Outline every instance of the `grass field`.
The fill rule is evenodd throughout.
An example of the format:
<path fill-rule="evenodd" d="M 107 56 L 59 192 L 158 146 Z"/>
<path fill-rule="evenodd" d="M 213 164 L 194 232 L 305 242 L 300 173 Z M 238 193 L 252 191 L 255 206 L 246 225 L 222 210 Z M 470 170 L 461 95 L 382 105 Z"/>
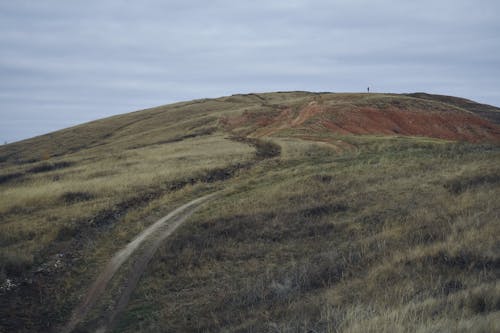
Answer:
<path fill-rule="evenodd" d="M 361 136 L 321 130 L 313 131 L 306 122 L 262 136 L 259 127 L 276 128 L 261 115 L 276 117 L 289 106 L 295 117 L 303 106 L 318 100 L 318 94 L 295 92 L 257 95 L 241 95 L 172 105 L 114 117 L 0 148 L 0 280 L 1 286 L 0 331 L 54 331 L 63 323 L 106 261 L 145 227 L 178 206 L 205 193 L 226 189 L 225 194 L 198 212 L 165 243 L 152 259 L 115 331 L 120 332 L 434 332 L 500 332 L 500 199 L 500 147 L 492 143 L 471 143 L 418 136 L 367 134 Z M 463 109 L 469 105 L 449 98 L 445 102 L 414 97 L 319 94 L 324 103 L 374 105 L 382 109 L 397 102 L 413 108 L 438 104 L 438 109 Z M 90 325 L 106 311 L 120 287 L 120 277 L 128 268 L 123 268 L 86 322 Z M 259 142 L 236 137 L 244 135 L 261 137 Z M 485 110 L 494 119 L 496 108 Z"/>
<path fill-rule="evenodd" d="M 448 143 L 410 142 L 387 141 L 383 150 L 376 153 L 360 152 L 340 156 L 333 148 L 302 142 L 287 142 L 296 149 L 276 160 L 269 162 L 239 182 L 240 190 L 201 213 L 166 244 L 150 267 L 123 320 L 121 329 L 130 332 L 137 330 L 170 332 L 189 331 L 369 332 L 392 331 L 493 331 L 498 328 L 500 297 L 498 282 L 500 267 L 498 243 L 500 205 L 497 199 L 500 188 L 500 150 Z M 155 311 L 147 310 L 155 303 Z"/>

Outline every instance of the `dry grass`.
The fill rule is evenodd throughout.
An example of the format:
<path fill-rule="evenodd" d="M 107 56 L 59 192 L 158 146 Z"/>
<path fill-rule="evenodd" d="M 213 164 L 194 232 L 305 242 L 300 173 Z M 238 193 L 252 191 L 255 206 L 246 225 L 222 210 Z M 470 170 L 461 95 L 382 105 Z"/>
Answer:
<path fill-rule="evenodd" d="M 500 189 L 499 182 L 482 182 L 458 194 L 448 189 L 447 184 L 451 181 L 487 174 L 499 174 L 500 153 L 498 149 L 448 143 L 401 139 L 385 140 L 384 145 L 341 155 L 328 145 L 281 139 L 283 156 L 280 161 L 270 161 L 236 183 L 238 191 L 202 213 L 165 246 L 151 266 L 122 321 L 119 331 L 242 331 L 301 332 L 310 330 L 321 332 L 437 331 L 454 321 L 458 330 L 486 331 L 495 326 L 500 296 L 497 286 L 500 262 L 497 237 L 500 206 L 497 199 Z M 158 304 L 153 312 L 148 306 Z M 490 295 L 483 303 L 482 295 Z"/>
<path fill-rule="evenodd" d="M 258 155 L 248 142 L 226 139 L 231 135 L 222 132 L 218 117 L 241 114 L 244 110 L 271 112 L 281 105 L 299 106 L 314 100 L 343 103 L 358 97 L 359 104 L 387 103 L 387 96 L 313 94 L 296 92 L 255 95 L 241 95 L 179 104 L 115 117 L 21 143 L 0 147 L 0 282 L 8 278 L 22 286 L 2 294 L 0 330 L 47 331 L 66 321 L 71 310 L 108 258 L 154 220 L 180 205 L 208 191 L 225 188 L 228 194 L 201 210 L 160 249 L 140 283 L 125 313 L 121 316 L 116 331 L 181 332 L 373 332 L 498 331 L 500 307 L 500 250 L 497 236 L 500 232 L 500 148 L 422 138 L 371 136 L 340 136 L 327 133 L 281 132 L 279 137 L 267 138 L 282 148 L 278 158 L 274 146 L 260 145 L 271 153 Z M 101 316 L 119 289 L 120 273 L 88 322 Z M 415 98 L 391 96 L 398 103 L 415 103 Z M 234 133 L 245 133 L 252 129 L 238 128 Z"/>
<path fill-rule="evenodd" d="M 126 150 L 101 156 L 86 156 L 86 160 L 79 160 L 79 156 L 72 157 L 72 166 L 65 168 L 32 174 L 24 181 L 4 187 L 0 204 L 0 214 L 3 218 L 0 227 L 3 247 L 2 252 L 22 252 L 26 258 L 31 258 L 56 239 L 62 227 L 72 220 L 95 215 L 100 211 L 117 204 L 137 194 L 157 185 L 190 178 L 195 179 L 208 170 L 225 167 L 250 160 L 253 155 L 253 148 L 227 140 L 221 135 L 213 135 L 209 137 L 188 139 L 184 141 L 165 145 L 150 146 L 139 150 Z"/>

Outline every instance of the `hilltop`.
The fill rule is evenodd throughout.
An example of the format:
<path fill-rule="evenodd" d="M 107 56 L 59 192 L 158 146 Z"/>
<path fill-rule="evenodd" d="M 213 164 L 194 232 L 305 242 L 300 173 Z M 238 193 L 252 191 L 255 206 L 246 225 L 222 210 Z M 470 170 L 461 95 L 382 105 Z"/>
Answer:
<path fill-rule="evenodd" d="M 457 97 L 419 93 L 402 95 L 392 94 L 346 94 L 295 92 L 237 95 L 213 99 L 202 99 L 155 108 L 107 118 L 9 145 L 1 148 L 0 162 L 12 161 L 35 162 L 44 157 L 55 157 L 85 149 L 109 145 L 114 146 L 121 145 L 126 148 L 167 143 L 212 133 L 217 130 L 227 129 L 255 136 L 268 136 L 288 129 L 309 133 L 311 129 L 319 133 L 326 132 L 339 135 L 352 134 L 372 134 L 416 136 L 475 142 L 499 142 L 500 109 Z"/>
<path fill-rule="evenodd" d="M 228 331 L 233 332 L 378 332 L 491 331 L 500 330 L 500 251 L 498 239 L 500 228 L 500 109 L 457 97 L 425 94 L 371 94 L 279 92 L 273 93 L 237 95 L 178 103 L 111 117 L 0 147 L 0 331 L 39 332 L 58 331 L 66 325 L 92 285 L 112 257 L 158 219 L 200 197 L 210 201 L 182 215 L 183 224 L 158 243 L 147 262 L 140 259 L 141 248 L 121 265 L 74 331 L 93 331 L 108 321 L 116 332 Z M 143 276 L 133 275 L 139 266 Z"/>

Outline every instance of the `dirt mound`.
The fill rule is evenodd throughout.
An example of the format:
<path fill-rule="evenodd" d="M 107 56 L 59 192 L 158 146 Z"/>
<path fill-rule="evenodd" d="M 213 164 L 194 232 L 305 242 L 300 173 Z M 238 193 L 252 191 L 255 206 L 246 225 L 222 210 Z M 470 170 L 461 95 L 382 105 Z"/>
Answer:
<path fill-rule="evenodd" d="M 233 130 L 244 128 L 249 135 L 258 137 L 275 135 L 280 132 L 294 130 L 312 130 L 316 132 L 331 132 L 343 135 L 388 135 L 419 136 L 458 141 L 500 143 L 500 126 L 472 112 L 438 102 L 425 102 L 419 101 L 412 104 L 412 99 L 406 99 L 402 101 L 392 98 L 385 100 L 374 100 L 372 104 L 365 100 L 360 103 L 353 101 L 338 103 L 325 103 L 312 101 L 302 106 L 277 106 L 274 111 L 266 112 L 244 112 L 241 116 L 222 119 L 222 124 Z"/>

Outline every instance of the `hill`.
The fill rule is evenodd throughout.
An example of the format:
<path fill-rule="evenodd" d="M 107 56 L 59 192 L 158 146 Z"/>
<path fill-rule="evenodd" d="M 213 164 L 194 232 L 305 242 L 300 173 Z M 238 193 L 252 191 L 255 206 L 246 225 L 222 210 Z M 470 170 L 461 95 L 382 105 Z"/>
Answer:
<path fill-rule="evenodd" d="M 286 92 L 239 95 L 179 103 L 108 118 L 0 147 L 0 331 L 41 332 L 63 330 L 88 296 L 87 292 L 110 261 L 140 233 L 177 208 L 210 194 L 210 200 L 170 216 L 165 225 L 180 224 L 164 238 L 139 247 L 121 262 L 76 324 L 75 331 L 93 331 L 102 326 L 118 332 L 184 332 L 188 331 L 269 332 L 372 332 L 498 331 L 500 319 L 500 223 L 500 109 L 459 98 L 425 94 L 351 94 Z"/>

